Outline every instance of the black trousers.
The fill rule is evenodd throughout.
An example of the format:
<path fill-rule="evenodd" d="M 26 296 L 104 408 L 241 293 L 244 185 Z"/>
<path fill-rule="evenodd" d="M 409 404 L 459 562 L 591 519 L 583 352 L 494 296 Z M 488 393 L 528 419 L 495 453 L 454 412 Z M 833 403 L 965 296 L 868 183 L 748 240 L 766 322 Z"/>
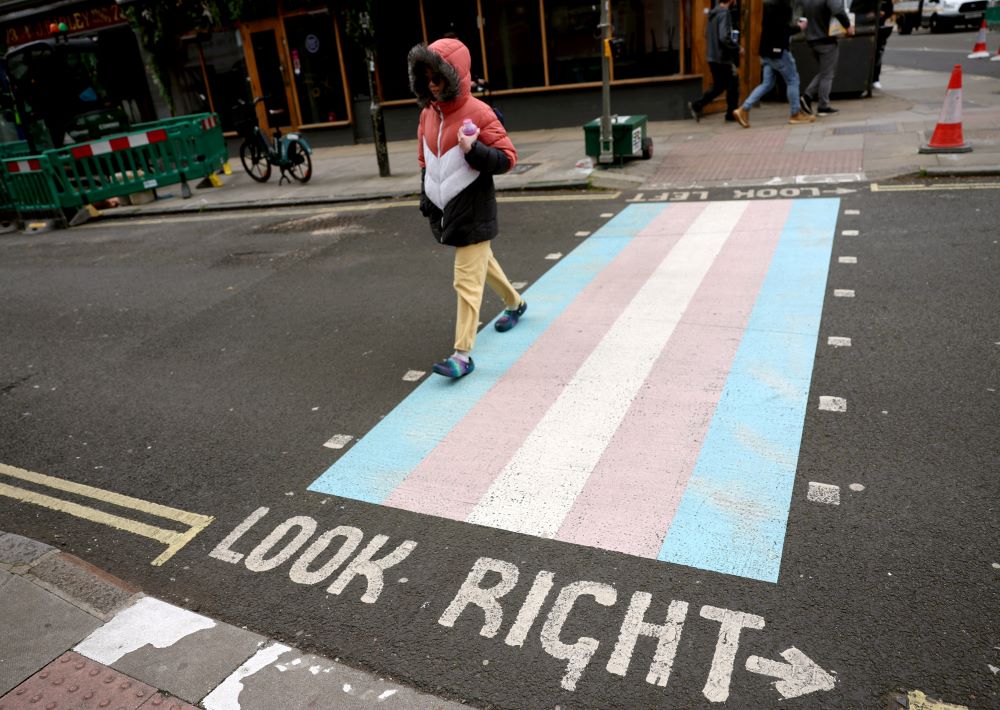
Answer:
<path fill-rule="evenodd" d="M 700 112 L 705 106 L 725 91 L 727 104 L 727 117 L 738 107 L 739 95 L 739 89 L 738 78 L 734 71 L 734 65 L 726 63 L 709 62 L 712 78 L 712 83 L 708 90 L 698 99 L 692 102 L 692 106 Z"/>

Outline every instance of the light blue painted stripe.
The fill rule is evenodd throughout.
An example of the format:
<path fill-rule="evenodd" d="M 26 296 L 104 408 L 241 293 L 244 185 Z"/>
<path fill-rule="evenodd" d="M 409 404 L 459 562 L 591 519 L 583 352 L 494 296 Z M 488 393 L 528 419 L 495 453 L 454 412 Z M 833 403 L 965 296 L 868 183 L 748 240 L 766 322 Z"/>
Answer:
<path fill-rule="evenodd" d="M 437 445 L 524 353 L 604 267 L 614 259 L 629 241 L 670 205 L 660 203 L 630 205 L 561 260 L 523 294 L 530 307 L 518 327 L 506 333 L 497 333 L 490 323 L 479 333 L 474 354 L 476 371 L 458 382 L 432 375 L 317 479 L 310 485 L 309 490 L 375 503 L 381 503 Z"/>
<path fill-rule="evenodd" d="M 694 470 L 659 555 L 660 560 L 771 582 L 777 581 L 806 408 L 839 203 L 839 198 L 795 201 L 757 299 Z"/>

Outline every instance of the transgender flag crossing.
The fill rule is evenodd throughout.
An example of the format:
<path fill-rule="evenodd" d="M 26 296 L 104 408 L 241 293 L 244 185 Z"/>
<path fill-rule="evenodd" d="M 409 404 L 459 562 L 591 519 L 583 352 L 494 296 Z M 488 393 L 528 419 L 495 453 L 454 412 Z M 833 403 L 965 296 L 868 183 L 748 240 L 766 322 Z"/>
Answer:
<path fill-rule="evenodd" d="M 515 330 L 502 334 L 485 327 L 477 340 L 475 373 L 459 381 L 429 377 L 310 486 L 310 490 L 440 517 L 771 582 L 777 581 L 816 347 L 839 199 L 632 204 L 566 256 L 524 294 L 531 307 Z"/>

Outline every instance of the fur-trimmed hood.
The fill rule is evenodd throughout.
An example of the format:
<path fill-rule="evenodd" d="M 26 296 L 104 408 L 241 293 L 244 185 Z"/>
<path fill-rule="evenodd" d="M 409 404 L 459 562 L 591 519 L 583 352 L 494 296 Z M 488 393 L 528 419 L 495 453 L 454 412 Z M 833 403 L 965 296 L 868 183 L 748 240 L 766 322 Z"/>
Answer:
<path fill-rule="evenodd" d="M 425 75 L 425 68 L 430 68 L 432 72 L 439 73 L 444 77 L 446 86 L 441 95 L 439 104 L 446 104 L 460 98 L 471 96 L 471 56 L 467 47 L 457 39 L 446 38 L 435 41 L 429 46 L 421 44 L 415 45 L 408 54 L 408 68 L 410 87 L 417 99 L 421 110 L 435 101 L 429 89 Z"/>

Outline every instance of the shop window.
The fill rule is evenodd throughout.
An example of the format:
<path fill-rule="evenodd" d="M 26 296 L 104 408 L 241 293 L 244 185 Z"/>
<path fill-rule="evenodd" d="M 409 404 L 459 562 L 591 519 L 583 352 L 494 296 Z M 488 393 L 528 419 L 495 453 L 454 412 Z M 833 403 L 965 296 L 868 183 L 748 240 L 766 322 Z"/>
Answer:
<path fill-rule="evenodd" d="M 621 41 L 619 52 L 614 60 L 614 79 L 623 79 L 660 76 L 674 74 L 680 72 L 679 47 L 681 41 L 679 0 L 617 0 L 611 4 L 613 36 Z"/>
<path fill-rule="evenodd" d="M 421 22 L 419 3 L 385 1 L 373 3 L 373 19 L 376 32 L 376 49 L 379 83 L 382 100 L 412 99 L 413 95 L 409 87 L 407 54 L 413 46 L 424 41 Z M 352 83 L 356 91 L 363 91 L 367 94 L 368 80 L 364 73 L 359 73 L 359 79 L 356 83 L 352 76 Z"/>
<path fill-rule="evenodd" d="M 591 2 L 582 2 L 545 0 L 545 10 L 547 19 L 546 32 L 550 82 L 554 85 L 601 81 L 600 33 L 598 27 L 600 19 L 600 9 L 598 4 Z"/>
<path fill-rule="evenodd" d="M 302 125 L 348 120 L 342 76 L 332 16 L 326 13 L 288 17 L 284 21 L 292 72 L 297 95 Z"/>
<path fill-rule="evenodd" d="M 245 58 L 238 30 L 225 30 L 205 36 L 200 43 L 204 59 L 205 74 L 208 80 L 212 106 L 220 119 L 224 131 L 235 130 L 234 123 L 235 118 L 233 108 L 241 98 L 244 101 L 252 99 Z"/>
<path fill-rule="evenodd" d="M 477 12 L 477 4 L 473 2 L 455 2 L 455 0 L 423 0 L 423 4 L 427 29 L 428 41 L 432 42 L 446 36 L 454 36 L 467 46 L 471 55 L 471 73 L 474 78 L 483 78 L 482 49 Z"/>
<path fill-rule="evenodd" d="M 244 55 L 237 30 L 225 30 L 212 33 L 204 33 L 182 43 L 180 65 L 172 72 L 174 105 L 174 115 L 180 115 L 213 111 L 218 114 L 224 131 L 235 130 L 233 108 L 239 99 L 248 100 L 252 98 Z"/>
<path fill-rule="evenodd" d="M 496 90 L 538 86 L 542 86 L 545 82 L 542 52 L 541 25 L 538 0 L 483 0 L 484 30 L 490 88 Z"/>

